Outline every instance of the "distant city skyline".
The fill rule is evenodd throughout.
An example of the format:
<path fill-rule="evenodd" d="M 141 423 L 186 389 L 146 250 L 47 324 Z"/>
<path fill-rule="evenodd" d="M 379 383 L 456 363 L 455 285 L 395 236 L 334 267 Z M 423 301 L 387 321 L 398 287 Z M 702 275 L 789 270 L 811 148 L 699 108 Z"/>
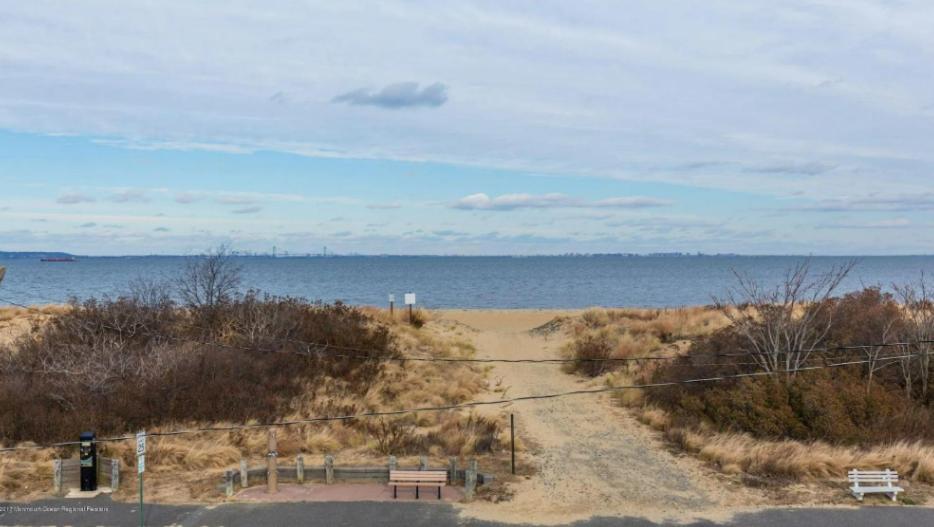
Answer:
<path fill-rule="evenodd" d="M 145 5 L 113 2 L 11 3 L 0 20 L 0 64 L 0 251 L 62 251 L 85 255 L 194 254 L 224 242 L 241 251 L 308 253 L 415 254 L 504 255 L 674 252 L 855 255 L 934 254 L 934 3 L 920 1 L 653 2 L 622 6 L 618 3 L 385 2 L 380 4 L 274 1 L 252 6 L 168 1 Z"/>

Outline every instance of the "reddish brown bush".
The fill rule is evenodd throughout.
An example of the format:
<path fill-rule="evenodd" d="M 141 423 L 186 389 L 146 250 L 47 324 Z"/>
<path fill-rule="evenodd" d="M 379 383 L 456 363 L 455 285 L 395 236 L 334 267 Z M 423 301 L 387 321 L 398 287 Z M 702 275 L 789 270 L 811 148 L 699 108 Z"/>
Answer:
<path fill-rule="evenodd" d="M 355 309 L 341 304 L 328 305 L 289 298 L 261 297 L 252 292 L 242 298 L 214 305 L 212 312 L 216 322 L 210 329 L 192 324 L 189 312 L 176 308 L 169 300 L 143 296 L 86 301 L 40 325 L 0 356 L 0 437 L 11 441 L 28 440 L 43 441 L 73 439 L 80 431 L 90 429 L 105 435 L 181 420 L 272 420 L 285 411 L 293 397 L 306 392 L 308 384 L 327 377 L 340 379 L 344 391 L 364 393 L 381 370 L 380 359 L 397 354 L 390 330 Z"/>

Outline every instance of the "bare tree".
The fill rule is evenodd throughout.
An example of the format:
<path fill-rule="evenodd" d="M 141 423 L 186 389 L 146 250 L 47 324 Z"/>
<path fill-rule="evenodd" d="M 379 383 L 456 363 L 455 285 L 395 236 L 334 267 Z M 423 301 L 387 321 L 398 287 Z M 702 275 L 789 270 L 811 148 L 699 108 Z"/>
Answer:
<path fill-rule="evenodd" d="M 228 303 L 237 292 L 241 282 L 241 267 L 236 264 L 227 245 L 221 245 L 203 255 L 190 259 L 177 282 L 178 290 L 181 299 L 191 309 L 210 315 L 218 306 Z"/>
<path fill-rule="evenodd" d="M 811 272 L 811 259 L 805 259 L 785 272 L 782 282 L 774 288 L 768 288 L 749 275 L 733 270 L 739 284 L 730 290 L 725 298 L 716 300 L 717 305 L 731 322 L 746 344 L 743 350 L 765 371 L 772 372 L 784 371 L 792 374 L 805 365 L 814 350 L 822 345 L 833 324 L 835 305 L 831 297 L 854 266 L 854 260 L 835 267 L 825 273 L 815 274 Z"/>
<path fill-rule="evenodd" d="M 907 322 L 906 336 L 908 341 L 914 343 L 914 356 L 903 359 L 902 369 L 903 379 L 906 385 L 906 393 L 911 397 L 912 391 L 913 369 L 920 384 L 921 393 L 920 397 L 923 402 L 929 402 L 932 359 L 934 352 L 931 341 L 934 340 L 934 287 L 928 283 L 923 272 L 918 282 L 901 286 L 896 285 L 894 288 L 902 304 Z"/>

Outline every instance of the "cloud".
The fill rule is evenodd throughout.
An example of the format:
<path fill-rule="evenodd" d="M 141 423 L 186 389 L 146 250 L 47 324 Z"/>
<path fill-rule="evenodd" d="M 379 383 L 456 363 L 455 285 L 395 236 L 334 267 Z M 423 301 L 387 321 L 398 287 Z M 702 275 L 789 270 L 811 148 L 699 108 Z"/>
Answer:
<path fill-rule="evenodd" d="M 224 195 L 216 198 L 216 202 L 221 204 L 230 205 L 245 205 L 257 203 L 257 200 L 253 197 L 245 195 Z"/>
<path fill-rule="evenodd" d="M 175 194 L 174 201 L 180 204 L 190 204 L 199 201 L 203 198 L 202 196 L 194 193 L 188 192 L 180 192 Z"/>
<path fill-rule="evenodd" d="M 170 229 L 166 227 L 158 227 L 152 230 L 155 232 L 170 232 Z"/>
<path fill-rule="evenodd" d="M 83 228 L 91 228 L 96 226 L 98 225 L 94 222 L 87 222 L 82 224 L 78 227 Z"/>
<path fill-rule="evenodd" d="M 398 209 L 402 207 L 402 205 L 393 201 L 392 203 L 370 203 L 365 206 L 370 209 L 381 210 Z"/>
<path fill-rule="evenodd" d="M 151 200 L 146 196 L 145 191 L 136 189 L 128 189 L 113 194 L 107 199 L 117 203 L 139 203 L 148 202 Z"/>
<path fill-rule="evenodd" d="M 263 208 L 259 206 L 249 206 L 251 207 L 246 207 L 233 210 L 232 213 L 237 214 L 252 214 L 260 212 Z"/>
<path fill-rule="evenodd" d="M 96 200 L 94 197 L 79 193 L 67 193 L 58 197 L 56 201 L 60 204 L 70 205 L 75 204 L 95 202 Z"/>
<path fill-rule="evenodd" d="M 633 196 L 631 197 L 619 197 L 600 200 L 593 203 L 592 206 L 598 207 L 617 208 L 640 208 L 661 207 L 671 205 L 672 201 L 640 196 Z"/>
<path fill-rule="evenodd" d="M 925 193 L 890 195 L 878 195 L 838 198 L 821 200 L 813 203 L 789 207 L 785 210 L 820 212 L 878 211 L 925 211 L 934 210 L 934 193 Z"/>
<path fill-rule="evenodd" d="M 817 228 L 824 229 L 897 229 L 911 227 L 912 225 L 911 221 L 905 218 L 896 218 L 869 222 L 831 223 L 815 225 Z"/>
<path fill-rule="evenodd" d="M 564 194 L 556 193 L 537 195 L 521 193 L 500 195 L 492 198 L 483 192 L 463 197 L 450 205 L 452 208 L 468 210 L 486 210 L 505 211 L 526 208 L 538 209 L 551 208 L 623 208 L 627 209 L 665 206 L 672 204 L 668 201 L 654 198 L 640 196 L 618 197 L 609 198 L 593 201 L 589 201 L 571 197 Z"/>
<path fill-rule="evenodd" d="M 447 102 L 447 88 L 444 84 L 437 82 L 419 89 L 419 84 L 415 82 L 402 82 L 385 86 L 382 90 L 376 92 L 363 88 L 339 95 L 331 100 L 335 103 L 344 103 L 352 105 L 365 105 L 393 109 L 417 107 L 439 107 Z"/>
<path fill-rule="evenodd" d="M 785 175 L 802 175 L 813 176 L 822 174 L 830 171 L 836 168 L 836 165 L 818 162 L 806 162 L 802 163 L 790 162 L 788 163 L 776 163 L 747 169 L 747 172 L 764 174 Z"/>

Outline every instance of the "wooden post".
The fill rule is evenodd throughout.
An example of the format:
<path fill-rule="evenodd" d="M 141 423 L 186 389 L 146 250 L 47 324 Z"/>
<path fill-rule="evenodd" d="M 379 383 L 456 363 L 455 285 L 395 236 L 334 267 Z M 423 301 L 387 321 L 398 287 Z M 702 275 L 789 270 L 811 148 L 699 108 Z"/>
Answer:
<path fill-rule="evenodd" d="M 423 471 L 428 470 L 429 466 L 428 464 L 428 460 L 427 456 L 420 456 L 419 461 L 419 470 Z"/>
<path fill-rule="evenodd" d="M 411 325 L 413 318 L 413 306 L 414 305 L 410 304 L 408 306 L 408 321 Z"/>
<path fill-rule="evenodd" d="M 225 472 L 225 495 L 228 497 L 232 497 L 234 494 L 234 473 L 231 469 Z"/>
<path fill-rule="evenodd" d="M 304 463 L 303 456 L 298 455 L 296 459 L 296 479 L 299 484 L 304 483 Z"/>
<path fill-rule="evenodd" d="M 510 413 L 510 421 L 511 443 L 511 471 L 514 476 L 516 473 L 516 467 L 515 444 L 515 427 L 514 414 Z"/>
<path fill-rule="evenodd" d="M 449 485 L 453 485 L 455 483 L 457 475 L 457 459 L 454 455 L 449 458 L 449 482 L 448 480 Z"/>
<path fill-rule="evenodd" d="M 277 448 L 276 433 L 275 429 L 270 428 L 268 432 L 267 474 L 267 493 L 276 493 L 278 489 L 277 456 Z"/>
<path fill-rule="evenodd" d="M 113 492 L 117 492 L 119 490 L 120 478 L 120 459 L 114 457 L 111 462 L 111 488 Z"/>
<path fill-rule="evenodd" d="M 63 461 L 60 459 L 54 459 L 53 462 L 53 488 L 55 495 L 61 495 L 63 492 Z"/>
<path fill-rule="evenodd" d="M 473 458 L 470 462 L 465 474 L 465 499 L 469 500 L 473 499 L 477 481 L 477 461 Z"/>
<path fill-rule="evenodd" d="M 246 488 L 249 486 L 248 479 L 248 464 L 246 459 L 241 458 L 239 467 L 240 475 L 240 482 L 242 488 Z"/>
<path fill-rule="evenodd" d="M 334 470 L 333 465 L 334 459 L 331 454 L 326 455 L 324 460 L 325 476 L 325 484 L 330 485 L 334 483 Z"/>

